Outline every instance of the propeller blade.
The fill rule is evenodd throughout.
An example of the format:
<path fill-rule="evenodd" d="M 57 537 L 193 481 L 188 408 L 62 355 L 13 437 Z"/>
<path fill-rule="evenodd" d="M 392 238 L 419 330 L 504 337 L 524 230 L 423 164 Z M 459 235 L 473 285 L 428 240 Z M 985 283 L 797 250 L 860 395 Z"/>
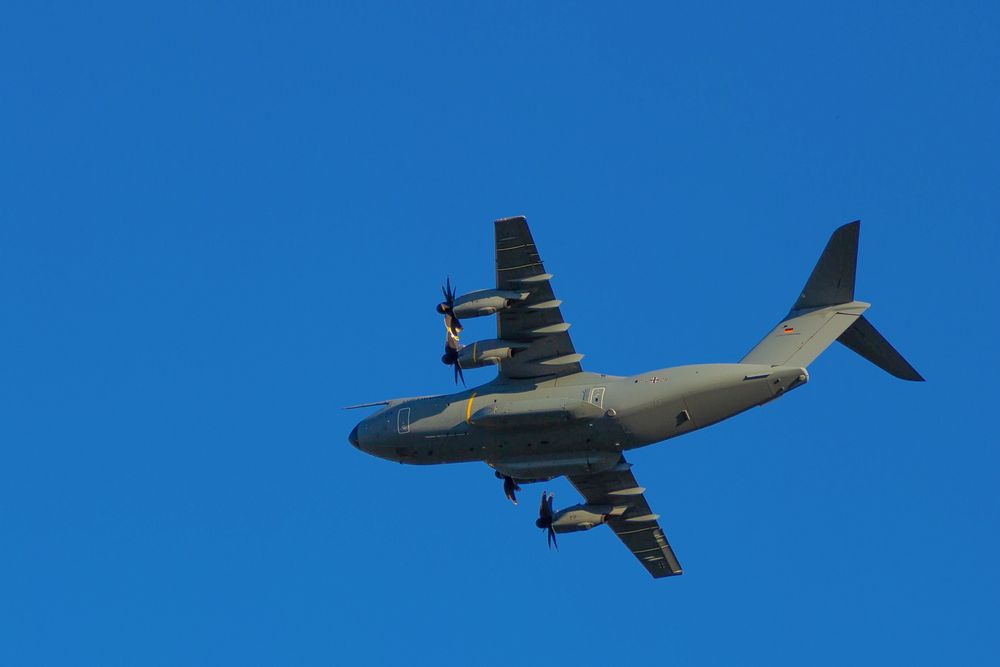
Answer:
<path fill-rule="evenodd" d="M 554 546 L 558 551 L 558 546 L 556 538 L 556 533 L 552 525 L 553 521 L 553 516 L 552 503 L 555 495 L 543 491 L 539 511 L 539 517 L 536 521 L 536 526 L 546 531 L 547 535 L 547 542 L 550 549 Z"/>
<path fill-rule="evenodd" d="M 446 286 L 442 286 L 442 292 L 444 296 L 445 303 L 450 310 L 453 307 L 456 293 L 456 290 L 452 288 L 450 281 L 450 275 L 446 280 Z"/>
<path fill-rule="evenodd" d="M 519 504 L 516 498 L 516 492 L 521 490 L 521 488 L 510 476 L 505 476 L 503 486 L 505 497 L 511 501 L 515 505 Z"/>
<path fill-rule="evenodd" d="M 442 362 L 454 366 L 454 379 L 456 386 L 460 379 L 463 386 L 467 386 L 464 378 L 464 374 L 458 363 L 458 359 L 461 346 L 459 342 L 459 335 L 463 328 L 460 322 L 455 316 L 453 311 L 455 299 L 455 291 L 448 275 L 445 285 L 441 289 L 445 301 L 437 306 L 437 311 L 443 315 L 446 329 L 445 353 L 442 357 Z"/>
<path fill-rule="evenodd" d="M 437 306 L 437 310 L 440 314 L 444 315 L 446 328 L 450 331 L 453 336 L 457 338 L 463 327 L 460 322 L 455 316 L 453 311 L 455 303 L 456 290 L 452 287 L 449 276 L 446 280 L 446 285 L 441 287 L 444 301 Z"/>

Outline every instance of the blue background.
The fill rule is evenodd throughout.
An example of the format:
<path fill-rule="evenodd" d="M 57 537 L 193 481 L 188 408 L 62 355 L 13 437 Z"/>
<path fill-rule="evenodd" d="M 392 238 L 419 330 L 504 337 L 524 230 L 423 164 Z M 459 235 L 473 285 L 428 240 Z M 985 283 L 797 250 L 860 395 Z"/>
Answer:
<path fill-rule="evenodd" d="M 998 659 L 997 301 L 1000 63 L 997 3 L 716 4 L 695 10 L 650 3 L 163 3 L 167 6 L 7 3 L 0 19 L 0 457 L 0 663 L 7 665 L 426 664 L 985 664 Z M 527 214 L 586 368 L 620 375 L 685 363 L 737 360 L 786 312 L 835 226 L 862 218 L 857 297 L 874 303 L 869 317 L 929 380 L 901 383 L 837 345 L 813 364 L 809 387 L 731 421 L 629 457 L 686 571 L 682 577 L 653 582 L 607 529 L 564 537 L 555 553 L 533 525 L 540 485 L 529 486 L 514 509 L 485 464 L 413 468 L 366 457 L 345 440 L 360 413 L 340 406 L 383 398 L 453 391 L 451 372 L 439 362 L 442 328 L 434 307 L 446 274 L 464 290 L 492 285 L 492 219 Z M 563 479 L 546 485 L 563 505 L 576 501 L 573 489 Z M 470 321 L 465 340 L 491 336 L 492 319 Z M 466 372 L 473 384 L 493 377 L 483 370 Z"/>

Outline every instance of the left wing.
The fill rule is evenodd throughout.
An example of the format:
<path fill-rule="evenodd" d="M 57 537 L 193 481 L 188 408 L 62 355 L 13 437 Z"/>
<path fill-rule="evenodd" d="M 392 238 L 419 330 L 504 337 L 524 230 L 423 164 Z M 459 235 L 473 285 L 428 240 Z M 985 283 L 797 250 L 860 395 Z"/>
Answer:
<path fill-rule="evenodd" d="M 495 221 L 496 289 L 529 293 L 526 299 L 497 314 L 498 339 L 530 344 L 508 359 L 501 361 L 499 371 L 501 376 L 513 379 L 539 379 L 557 377 L 580 372 L 582 355 L 577 354 L 568 333 L 570 325 L 564 321 L 559 307 L 561 302 L 555 299 L 550 280 L 552 276 L 546 273 L 525 218 L 518 216 Z"/>
<path fill-rule="evenodd" d="M 653 514 L 643 495 L 644 489 L 638 485 L 623 456 L 618 465 L 606 472 L 587 475 L 570 475 L 568 479 L 589 504 L 620 507 L 624 505 L 629 506 L 621 515 L 608 517 L 607 523 L 619 538 L 654 578 L 658 578 L 682 574 L 682 570 L 657 520 L 659 515 Z"/>

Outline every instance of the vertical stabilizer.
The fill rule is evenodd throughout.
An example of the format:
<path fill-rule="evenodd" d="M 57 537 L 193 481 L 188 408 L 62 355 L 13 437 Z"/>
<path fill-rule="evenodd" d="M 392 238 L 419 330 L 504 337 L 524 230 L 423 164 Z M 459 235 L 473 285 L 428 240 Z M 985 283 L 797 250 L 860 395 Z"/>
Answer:
<path fill-rule="evenodd" d="M 833 233 L 799 297 L 793 306 L 791 311 L 796 311 L 852 302 L 854 298 L 855 281 L 860 221 L 855 221 L 840 227 Z"/>
<path fill-rule="evenodd" d="M 860 221 L 854 221 L 835 230 L 799 296 L 784 319 L 742 359 L 741 363 L 805 367 L 836 340 L 891 374 L 904 380 L 923 381 L 922 377 L 879 333 L 863 315 L 869 304 L 854 299 Z"/>

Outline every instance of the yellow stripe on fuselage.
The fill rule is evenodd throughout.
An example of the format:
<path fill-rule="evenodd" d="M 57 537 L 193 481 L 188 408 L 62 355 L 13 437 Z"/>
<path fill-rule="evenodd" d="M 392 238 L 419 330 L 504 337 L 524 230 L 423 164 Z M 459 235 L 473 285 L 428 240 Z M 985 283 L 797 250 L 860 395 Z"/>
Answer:
<path fill-rule="evenodd" d="M 465 420 L 467 424 L 470 423 L 472 408 L 473 400 L 477 392 L 473 392 L 470 396 L 467 405 L 466 416 Z"/>

